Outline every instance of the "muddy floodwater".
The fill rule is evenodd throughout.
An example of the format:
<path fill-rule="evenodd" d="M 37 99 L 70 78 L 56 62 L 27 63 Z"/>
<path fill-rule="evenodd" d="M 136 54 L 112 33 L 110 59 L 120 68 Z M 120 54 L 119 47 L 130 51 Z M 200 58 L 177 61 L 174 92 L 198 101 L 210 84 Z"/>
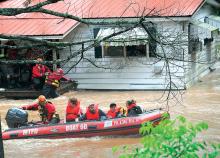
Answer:
<path fill-rule="evenodd" d="M 140 138 L 136 136 L 128 136 L 124 137 L 104 137 L 82 138 L 60 139 L 53 139 L 55 140 L 46 139 L 10 140 L 4 141 L 5 157 L 8 158 L 81 158 L 110 158 L 118 156 L 112 153 L 112 147 L 127 144 L 134 145 L 138 145 Z M 199 138 L 209 141 L 215 141 L 220 142 L 220 69 L 216 69 L 215 71 L 200 79 L 200 82 L 186 91 L 178 93 L 176 91 L 176 99 L 171 100 L 169 104 L 169 110 L 171 114 L 171 118 L 174 118 L 178 115 L 182 115 L 193 122 L 204 121 L 209 124 L 209 129 L 198 136 Z M 166 102 L 162 102 L 166 96 L 162 97 L 164 93 L 155 91 L 151 92 L 141 91 L 71 91 L 55 99 L 49 100 L 56 104 L 57 111 L 63 119 L 64 113 L 68 98 L 72 96 L 79 98 L 83 109 L 88 105 L 92 103 L 98 103 L 103 110 L 107 110 L 110 103 L 115 102 L 123 107 L 126 100 L 131 99 L 137 100 L 137 103 L 141 105 L 146 109 L 162 107 L 166 107 Z M 8 108 L 13 107 L 30 104 L 34 101 L 30 99 L 22 100 L 15 100 L 2 98 L 4 99 L 0 99 L 0 110 L 3 129 L 7 128 L 4 118 Z M 36 112 L 29 112 L 29 121 L 40 119 Z"/>

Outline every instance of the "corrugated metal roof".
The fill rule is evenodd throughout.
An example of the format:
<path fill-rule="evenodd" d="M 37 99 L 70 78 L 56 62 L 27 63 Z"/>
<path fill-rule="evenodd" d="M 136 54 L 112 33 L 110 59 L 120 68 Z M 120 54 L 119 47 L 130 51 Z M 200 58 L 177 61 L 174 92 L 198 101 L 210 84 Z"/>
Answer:
<path fill-rule="evenodd" d="M 44 7 L 47 9 L 70 14 L 84 18 L 103 18 L 128 17 L 153 16 L 190 16 L 197 10 L 204 0 L 64 0 Z M 51 15 L 47 15 L 40 13 L 29 13 L 27 14 L 21 14 L 16 16 L 8 17 L 4 16 L 0 16 L 0 33 L 3 34 L 26 35 L 63 35 L 69 30 L 76 25 L 77 21 L 60 18 Z M 0 2 L 0 8 L 20 8 L 24 7 L 23 2 L 24 4 L 25 0 L 9 0 L 4 2 Z M 31 0 L 33 1 L 32 5 L 44 0 Z M 149 12 L 151 13 L 149 16 Z"/>
<path fill-rule="evenodd" d="M 68 19 L 64 19 L 66 20 L 60 19 L 21 19 L 17 20 L 13 19 L 9 19 L 7 20 L 0 20 L 0 32 L 1 34 L 18 35 L 22 35 L 39 36 L 61 35 L 65 34 L 70 29 L 78 22 Z"/>

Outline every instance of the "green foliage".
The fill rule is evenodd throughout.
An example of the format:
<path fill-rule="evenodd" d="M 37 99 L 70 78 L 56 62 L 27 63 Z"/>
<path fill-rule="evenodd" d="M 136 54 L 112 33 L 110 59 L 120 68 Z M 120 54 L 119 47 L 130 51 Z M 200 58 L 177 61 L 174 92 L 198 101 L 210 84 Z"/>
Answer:
<path fill-rule="evenodd" d="M 200 157 L 207 158 L 215 158 L 218 156 L 220 149 L 220 144 L 210 144 L 204 141 L 200 141 L 196 138 L 197 134 L 203 131 L 208 129 L 208 124 L 203 122 L 198 123 L 194 125 L 190 122 L 186 120 L 183 116 L 178 116 L 175 120 L 165 119 L 161 121 L 159 125 L 155 126 L 150 122 L 144 123 L 140 129 L 140 133 L 142 136 L 141 143 L 140 147 L 130 147 L 126 146 L 122 148 L 115 147 L 113 151 L 115 152 L 122 149 L 122 154 L 118 157 L 123 158 L 168 158 L 196 158 Z"/>

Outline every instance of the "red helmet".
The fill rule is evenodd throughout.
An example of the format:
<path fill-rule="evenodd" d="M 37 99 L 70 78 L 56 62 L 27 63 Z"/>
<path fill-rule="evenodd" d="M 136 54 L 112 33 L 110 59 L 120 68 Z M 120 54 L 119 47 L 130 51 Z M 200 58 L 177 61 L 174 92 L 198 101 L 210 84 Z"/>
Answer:
<path fill-rule="evenodd" d="M 56 71 L 57 73 L 63 75 L 64 73 L 64 71 L 60 68 L 59 67 Z"/>

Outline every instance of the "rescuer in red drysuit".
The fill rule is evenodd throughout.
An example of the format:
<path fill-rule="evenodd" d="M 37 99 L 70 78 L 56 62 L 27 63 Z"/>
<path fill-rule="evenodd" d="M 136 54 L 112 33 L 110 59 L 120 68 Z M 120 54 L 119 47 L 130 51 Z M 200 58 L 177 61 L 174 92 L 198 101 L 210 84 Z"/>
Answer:
<path fill-rule="evenodd" d="M 50 74 L 51 70 L 45 65 L 41 65 L 43 64 L 40 63 L 36 64 L 34 67 L 33 65 L 32 72 L 32 79 L 34 86 L 35 89 L 37 90 L 41 90 L 43 87 L 45 80 L 45 75 L 48 71 Z M 43 59 L 41 58 L 37 58 L 37 62 L 43 62 Z"/>
<path fill-rule="evenodd" d="M 53 116 L 54 115 L 56 111 L 55 106 L 54 104 L 46 100 L 45 96 L 41 95 L 40 95 L 37 100 L 37 103 L 32 104 L 30 105 L 22 106 L 22 109 L 25 110 L 38 110 L 41 118 L 41 121 L 44 123 L 48 123 L 52 120 Z"/>
<path fill-rule="evenodd" d="M 59 67 L 56 71 L 52 72 L 50 72 L 46 74 L 45 83 L 43 87 L 43 91 L 42 89 L 44 95 L 48 98 L 55 98 L 59 96 L 58 91 L 57 93 L 57 89 L 60 85 L 60 79 L 63 78 L 64 78 L 64 73 L 62 69 L 60 68 Z"/>

